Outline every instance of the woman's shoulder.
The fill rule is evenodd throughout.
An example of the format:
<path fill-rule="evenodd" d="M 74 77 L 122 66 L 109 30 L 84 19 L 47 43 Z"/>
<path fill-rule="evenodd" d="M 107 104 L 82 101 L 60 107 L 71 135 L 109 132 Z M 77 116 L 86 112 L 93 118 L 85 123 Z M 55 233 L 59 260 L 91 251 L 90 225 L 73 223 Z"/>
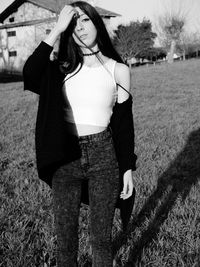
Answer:
<path fill-rule="evenodd" d="M 121 103 L 128 99 L 129 95 L 130 87 L 130 71 L 128 66 L 122 63 L 117 62 L 116 64 L 115 71 L 115 79 L 118 86 L 118 103 Z"/>
<path fill-rule="evenodd" d="M 130 72 L 129 68 L 126 64 L 122 63 L 116 62 L 115 73 L 117 78 L 119 75 L 119 79 L 121 76 L 126 76 L 124 77 L 130 76 Z"/>
<path fill-rule="evenodd" d="M 130 71 L 128 66 L 122 63 L 117 62 L 116 64 L 115 71 L 115 76 L 116 82 L 123 85 L 127 85 L 127 82 L 129 85 L 130 77 Z"/>

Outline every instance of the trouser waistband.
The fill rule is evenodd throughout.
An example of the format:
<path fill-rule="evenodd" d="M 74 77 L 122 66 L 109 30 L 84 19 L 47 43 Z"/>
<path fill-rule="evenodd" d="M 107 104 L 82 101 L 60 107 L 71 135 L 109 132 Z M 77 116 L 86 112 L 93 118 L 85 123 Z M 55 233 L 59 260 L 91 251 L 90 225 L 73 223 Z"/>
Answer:
<path fill-rule="evenodd" d="M 109 137 L 111 137 L 111 130 L 109 127 L 107 128 L 103 131 L 99 133 L 83 136 L 80 136 L 79 139 L 79 143 L 87 143 L 101 141 L 107 139 Z"/>

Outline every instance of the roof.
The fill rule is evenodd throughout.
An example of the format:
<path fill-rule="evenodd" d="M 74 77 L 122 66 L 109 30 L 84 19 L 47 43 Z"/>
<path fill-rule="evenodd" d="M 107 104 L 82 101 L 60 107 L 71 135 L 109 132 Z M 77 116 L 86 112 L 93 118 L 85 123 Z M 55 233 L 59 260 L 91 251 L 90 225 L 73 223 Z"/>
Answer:
<path fill-rule="evenodd" d="M 4 20 L 11 14 L 17 10 L 17 8 L 21 6 L 24 2 L 28 2 L 33 4 L 51 11 L 57 13 L 60 11 L 63 6 L 72 2 L 74 2 L 71 0 L 14 0 L 0 13 L 0 21 L 2 24 Z M 121 15 L 108 10 L 106 10 L 97 6 L 95 6 L 95 7 L 99 14 L 103 17 L 116 17 Z"/>

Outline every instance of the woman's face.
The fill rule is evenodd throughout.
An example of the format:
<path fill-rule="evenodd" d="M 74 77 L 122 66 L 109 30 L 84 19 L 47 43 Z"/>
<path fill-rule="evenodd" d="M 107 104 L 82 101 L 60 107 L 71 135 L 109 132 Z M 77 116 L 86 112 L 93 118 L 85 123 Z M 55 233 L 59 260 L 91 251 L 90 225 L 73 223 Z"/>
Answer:
<path fill-rule="evenodd" d="M 96 43 L 97 32 L 96 28 L 91 20 L 81 9 L 77 7 L 76 9 L 79 15 L 79 16 L 76 21 L 76 25 L 74 30 L 73 37 L 76 43 L 81 47 L 88 47 L 92 48 Z"/>

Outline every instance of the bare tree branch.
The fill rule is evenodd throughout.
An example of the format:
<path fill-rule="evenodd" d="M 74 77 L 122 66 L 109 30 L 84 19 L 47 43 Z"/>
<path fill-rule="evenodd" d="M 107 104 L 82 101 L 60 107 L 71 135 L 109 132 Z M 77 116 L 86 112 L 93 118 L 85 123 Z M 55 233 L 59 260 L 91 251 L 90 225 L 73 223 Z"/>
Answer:
<path fill-rule="evenodd" d="M 160 41 L 161 45 L 165 47 L 168 53 L 168 62 L 171 63 L 173 62 L 174 53 L 175 53 L 176 44 L 180 41 L 181 37 L 185 30 L 185 26 L 187 22 L 188 10 L 187 12 L 183 5 L 179 1 L 179 6 L 175 9 L 170 8 L 168 7 L 163 14 L 158 16 L 157 21 L 156 27 L 156 31 L 158 35 L 159 43 Z"/>

